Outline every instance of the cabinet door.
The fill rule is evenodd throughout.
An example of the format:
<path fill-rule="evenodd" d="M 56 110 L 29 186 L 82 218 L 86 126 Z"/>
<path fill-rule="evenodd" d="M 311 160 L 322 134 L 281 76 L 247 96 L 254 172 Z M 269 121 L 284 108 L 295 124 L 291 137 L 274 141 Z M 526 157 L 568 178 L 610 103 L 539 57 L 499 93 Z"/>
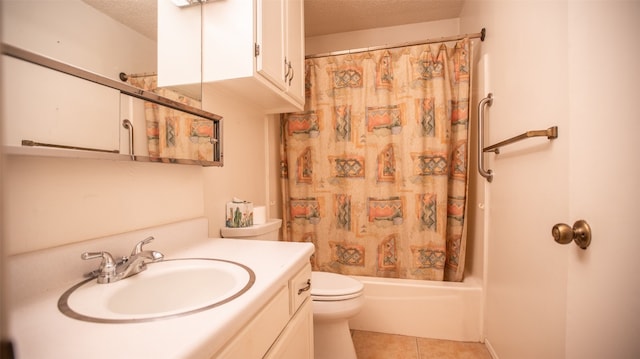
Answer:
<path fill-rule="evenodd" d="M 311 305 L 311 300 L 307 299 L 296 314 L 291 320 L 277 341 L 265 357 L 267 359 L 298 359 L 313 358 L 314 347 L 313 346 L 313 315 Z"/>
<path fill-rule="evenodd" d="M 247 0 L 229 0 L 227 1 L 210 1 L 202 4 L 202 82 L 206 83 L 250 78 L 254 76 L 254 45 L 256 41 L 254 2 Z"/>
<path fill-rule="evenodd" d="M 274 297 L 255 317 L 246 327 L 241 330 L 229 344 L 220 352 L 212 357 L 218 359 L 232 359 L 259 358 L 263 357 L 277 337 L 281 330 L 286 327 L 289 319 L 288 287 L 283 287 Z"/>
<path fill-rule="evenodd" d="M 305 98 L 305 90 L 304 29 L 304 6 L 302 0 L 288 0 L 286 3 L 286 9 L 287 29 L 286 33 L 287 39 L 287 59 L 290 63 L 292 72 L 289 77 L 288 86 L 288 94 L 298 103 L 304 104 Z"/>
<path fill-rule="evenodd" d="M 285 51 L 284 22 L 284 0 L 257 0 L 257 12 L 256 43 L 259 48 L 256 52 L 256 68 L 257 72 L 266 78 L 280 89 L 284 91 L 287 85 L 285 82 L 285 72 L 288 68 L 285 63 Z"/>

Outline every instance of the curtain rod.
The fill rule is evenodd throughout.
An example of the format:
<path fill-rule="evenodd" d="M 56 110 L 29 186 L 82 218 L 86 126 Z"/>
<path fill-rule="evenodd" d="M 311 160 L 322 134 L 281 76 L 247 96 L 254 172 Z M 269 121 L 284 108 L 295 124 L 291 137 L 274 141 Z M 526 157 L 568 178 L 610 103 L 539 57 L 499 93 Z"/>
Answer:
<path fill-rule="evenodd" d="M 120 72 L 119 75 L 119 79 L 124 82 L 126 82 L 131 78 L 135 78 L 151 76 L 157 76 L 157 73 L 155 72 L 146 73 L 132 74 L 127 74 L 123 72 Z"/>
<path fill-rule="evenodd" d="M 424 40 L 393 45 L 386 45 L 363 48 L 355 49 L 343 50 L 326 53 L 307 55 L 306 54 L 305 59 L 319 58 L 324 57 L 340 55 L 359 53 L 378 50 L 399 48 L 408 46 L 428 44 L 441 42 L 445 42 L 461 40 L 465 38 L 480 38 L 481 42 L 485 40 L 486 34 L 486 29 L 483 27 L 479 33 L 475 33 L 428 39 Z"/>

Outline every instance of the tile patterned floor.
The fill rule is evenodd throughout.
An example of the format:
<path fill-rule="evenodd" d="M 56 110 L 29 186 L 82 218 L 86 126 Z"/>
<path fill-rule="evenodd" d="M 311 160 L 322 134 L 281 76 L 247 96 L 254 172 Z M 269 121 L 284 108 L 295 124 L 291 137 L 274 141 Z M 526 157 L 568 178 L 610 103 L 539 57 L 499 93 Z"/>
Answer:
<path fill-rule="evenodd" d="M 453 341 L 411 337 L 407 336 L 353 330 L 352 336 L 358 359 L 491 359 L 491 355 L 483 343 L 479 343 L 459 342 Z"/>

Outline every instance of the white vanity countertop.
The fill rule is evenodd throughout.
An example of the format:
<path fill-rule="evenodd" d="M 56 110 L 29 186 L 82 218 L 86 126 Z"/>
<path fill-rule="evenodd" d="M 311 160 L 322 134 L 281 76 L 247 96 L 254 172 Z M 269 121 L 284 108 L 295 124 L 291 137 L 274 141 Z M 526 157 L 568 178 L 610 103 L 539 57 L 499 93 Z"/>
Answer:
<path fill-rule="evenodd" d="M 17 357 L 25 359 L 34 358 L 140 358 L 209 358 L 236 334 L 267 302 L 282 286 L 286 286 L 289 278 L 305 265 L 313 252 L 313 244 L 229 239 L 205 239 L 191 244 L 189 248 L 167 255 L 164 259 L 189 258 L 213 258 L 230 260 L 246 265 L 254 271 L 256 277 L 254 285 L 244 294 L 228 303 L 198 313 L 176 318 L 129 324 L 111 324 L 91 323 L 70 318 L 62 314 L 57 307 L 58 298 L 71 286 L 66 285 L 14 306 L 10 311 L 9 326 Z"/>

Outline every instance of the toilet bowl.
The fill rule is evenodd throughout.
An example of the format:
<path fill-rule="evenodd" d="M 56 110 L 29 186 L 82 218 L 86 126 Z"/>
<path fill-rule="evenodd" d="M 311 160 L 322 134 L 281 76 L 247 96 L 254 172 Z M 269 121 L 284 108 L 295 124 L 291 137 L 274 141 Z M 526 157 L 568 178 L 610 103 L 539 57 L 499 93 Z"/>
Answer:
<path fill-rule="evenodd" d="M 314 333 L 314 359 L 357 359 L 349 328 L 348 320 L 362 310 L 364 302 L 363 291 L 363 284 L 357 280 L 347 276 L 328 272 L 312 272 L 311 281 L 311 295 L 313 311 Z"/>

